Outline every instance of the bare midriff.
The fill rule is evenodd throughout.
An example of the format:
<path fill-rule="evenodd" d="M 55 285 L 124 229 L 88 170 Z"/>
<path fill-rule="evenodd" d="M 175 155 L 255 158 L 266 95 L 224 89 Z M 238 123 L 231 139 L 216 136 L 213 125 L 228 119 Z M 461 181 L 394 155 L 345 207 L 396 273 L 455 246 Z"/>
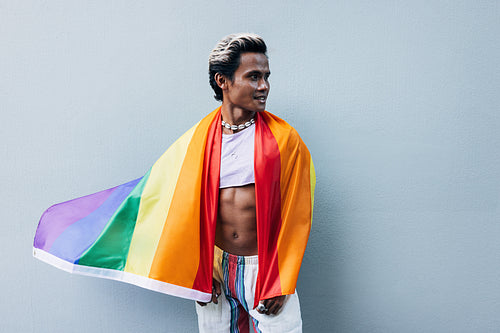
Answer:
<path fill-rule="evenodd" d="M 219 190 L 219 205 L 215 239 L 215 243 L 218 247 L 227 252 L 235 255 L 246 256 L 255 255 L 258 253 L 257 246 L 257 241 L 255 191 L 254 183 L 244 186 L 225 188 Z"/>

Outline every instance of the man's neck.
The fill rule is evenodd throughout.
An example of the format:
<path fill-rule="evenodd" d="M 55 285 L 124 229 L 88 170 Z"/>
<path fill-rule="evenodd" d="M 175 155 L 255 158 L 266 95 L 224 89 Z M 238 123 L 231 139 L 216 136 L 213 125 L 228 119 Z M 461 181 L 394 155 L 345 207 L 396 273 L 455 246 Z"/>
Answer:
<path fill-rule="evenodd" d="M 223 103 L 221 108 L 222 120 L 231 125 L 238 125 L 243 124 L 249 121 L 255 117 L 256 112 L 252 111 L 247 111 L 240 108 L 234 108 L 227 105 Z M 238 132 L 225 128 L 224 127 L 224 132 L 230 134 L 228 133 L 233 133 Z"/>

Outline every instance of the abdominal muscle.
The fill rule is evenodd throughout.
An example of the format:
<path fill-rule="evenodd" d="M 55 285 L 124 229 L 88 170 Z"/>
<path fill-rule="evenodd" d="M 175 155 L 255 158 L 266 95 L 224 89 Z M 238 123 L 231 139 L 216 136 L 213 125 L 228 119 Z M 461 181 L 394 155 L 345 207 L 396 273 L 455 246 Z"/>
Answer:
<path fill-rule="evenodd" d="M 257 241 L 255 191 L 255 184 L 250 184 L 244 186 L 224 188 L 219 190 L 219 205 L 216 229 L 215 243 L 218 247 L 227 252 L 236 255 L 244 256 L 255 255 L 258 253 Z"/>

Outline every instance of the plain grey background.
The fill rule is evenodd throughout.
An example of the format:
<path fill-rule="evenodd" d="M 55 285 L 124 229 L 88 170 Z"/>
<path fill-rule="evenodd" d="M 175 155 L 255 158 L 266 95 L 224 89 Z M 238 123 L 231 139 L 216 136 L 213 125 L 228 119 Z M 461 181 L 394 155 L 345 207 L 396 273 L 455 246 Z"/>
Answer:
<path fill-rule="evenodd" d="M 1 173 L 0 286 L 0 332 L 195 332 L 197 328 L 193 302 L 153 292 L 122 283 L 68 274 L 32 258 L 32 239 L 41 213 L 50 205 L 121 184 L 144 174 L 159 156 L 179 136 L 218 105 L 208 84 L 207 57 L 217 40 L 230 33 L 248 31 L 262 35 L 268 44 L 272 76 L 268 109 L 293 124 L 309 147 L 318 173 L 313 228 L 298 283 L 305 332 L 500 332 L 500 65 L 500 6 L 498 1 L 142 1 L 0 0 L 0 43 Z"/>

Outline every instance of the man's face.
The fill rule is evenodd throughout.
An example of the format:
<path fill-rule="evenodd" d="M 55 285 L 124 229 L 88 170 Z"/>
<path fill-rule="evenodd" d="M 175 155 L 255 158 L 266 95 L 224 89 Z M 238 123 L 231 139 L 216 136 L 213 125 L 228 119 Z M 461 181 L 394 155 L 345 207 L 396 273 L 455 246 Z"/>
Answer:
<path fill-rule="evenodd" d="M 227 89 L 223 91 L 223 102 L 234 108 L 241 108 L 243 111 L 254 112 L 264 111 L 270 87 L 269 81 L 268 81 L 270 73 L 268 59 L 264 54 L 260 53 L 247 52 L 241 54 L 240 64 L 234 74 L 233 80 L 228 82 Z"/>

